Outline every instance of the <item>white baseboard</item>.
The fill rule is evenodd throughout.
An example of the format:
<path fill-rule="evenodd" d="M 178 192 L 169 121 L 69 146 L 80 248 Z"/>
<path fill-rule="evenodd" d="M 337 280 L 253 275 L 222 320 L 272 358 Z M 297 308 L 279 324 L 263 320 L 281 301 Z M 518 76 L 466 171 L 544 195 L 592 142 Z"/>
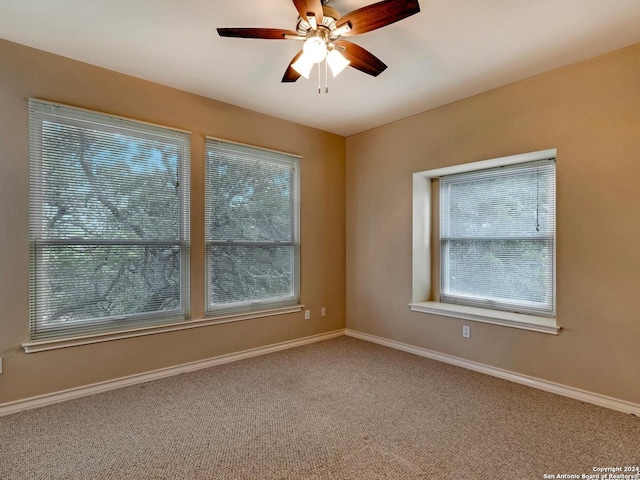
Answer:
<path fill-rule="evenodd" d="M 407 344 L 357 331 L 346 328 L 346 335 L 399 350 L 486 374 L 571 398 L 640 417 L 640 405 L 626 401 L 591 392 L 506 370 L 471 361 Z"/>
<path fill-rule="evenodd" d="M 208 359 L 165 368 L 57 392 L 6 403 L 0 405 L 0 416 L 16 413 L 98 393 L 134 385 L 163 378 L 279 351 L 346 335 L 417 355 L 497 377 L 582 401 L 640 417 L 640 405 L 622 400 L 532 377 L 456 357 L 388 339 L 349 329 L 340 329 L 334 331 L 215 357 Z"/>
<path fill-rule="evenodd" d="M 0 404 L 0 417 L 22 411 L 41 407 L 94 394 L 147 382 L 167 377 L 211 367 L 244 359 L 276 352 L 345 335 L 345 328 L 334 331 L 270 345 L 219 356 L 207 359 L 128 376 L 53 393 L 38 396 L 7 403 Z"/>

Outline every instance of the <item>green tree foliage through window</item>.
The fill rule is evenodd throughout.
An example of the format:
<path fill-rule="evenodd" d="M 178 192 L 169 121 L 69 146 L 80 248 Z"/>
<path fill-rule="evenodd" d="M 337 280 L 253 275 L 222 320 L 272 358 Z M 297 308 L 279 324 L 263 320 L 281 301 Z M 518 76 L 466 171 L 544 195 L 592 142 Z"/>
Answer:
<path fill-rule="evenodd" d="M 218 140 L 207 139 L 206 226 L 207 250 L 207 308 L 210 313 L 240 310 L 262 309 L 266 306 L 297 304 L 299 250 L 298 241 L 298 159 L 288 155 Z"/>
<path fill-rule="evenodd" d="M 188 134 L 38 101 L 30 101 L 30 110 L 32 274 L 32 337 L 39 338 L 97 331 L 115 330 L 185 318 L 188 262 Z"/>

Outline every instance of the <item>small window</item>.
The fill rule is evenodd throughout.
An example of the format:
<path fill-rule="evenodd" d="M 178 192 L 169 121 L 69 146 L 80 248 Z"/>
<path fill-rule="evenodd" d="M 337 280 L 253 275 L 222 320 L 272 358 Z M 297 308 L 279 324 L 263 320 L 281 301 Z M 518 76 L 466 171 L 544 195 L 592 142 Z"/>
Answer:
<path fill-rule="evenodd" d="M 413 173 L 412 301 L 409 305 L 412 311 L 558 335 L 561 329 L 556 320 L 556 301 L 555 178 L 557 149 L 545 150 L 462 164 Z M 438 221 L 432 217 L 437 212 Z"/>
<path fill-rule="evenodd" d="M 188 317 L 189 215 L 189 133 L 36 100 L 29 100 L 30 173 L 31 190 L 30 241 L 31 247 L 30 278 L 30 320 L 32 341 L 124 330 L 182 320 Z"/>
<path fill-rule="evenodd" d="M 207 314 L 211 316 L 280 308 L 298 304 L 300 258 L 299 235 L 299 157 L 216 139 L 208 138 L 206 142 L 206 262 Z"/>
<path fill-rule="evenodd" d="M 441 273 L 440 290 L 442 302 L 545 316 L 555 316 L 555 160 L 547 160 L 444 176 L 440 180 L 440 269 Z"/>

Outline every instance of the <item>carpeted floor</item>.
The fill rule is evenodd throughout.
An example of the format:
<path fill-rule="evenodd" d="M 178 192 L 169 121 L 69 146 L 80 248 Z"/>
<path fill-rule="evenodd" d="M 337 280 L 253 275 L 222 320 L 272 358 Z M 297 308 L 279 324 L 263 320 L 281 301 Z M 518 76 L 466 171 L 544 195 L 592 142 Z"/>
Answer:
<path fill-rule="evenodd" d="M 595 474 L 593 467 L 640 466 L 640 419 L 352 338 L 342 337 L 335 339 L 0 418 L 0 478 L 4 480 L 25 479 L 473 479 L 541 479 L 560 474 Z"/>

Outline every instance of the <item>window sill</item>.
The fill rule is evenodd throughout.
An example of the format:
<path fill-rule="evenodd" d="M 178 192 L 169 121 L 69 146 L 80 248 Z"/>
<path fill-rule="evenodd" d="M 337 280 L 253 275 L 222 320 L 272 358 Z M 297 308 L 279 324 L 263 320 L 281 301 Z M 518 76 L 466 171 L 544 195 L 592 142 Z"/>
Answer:
<path fill-rule="evenodd" d="M 408 304 L 412 311 L 451 317 L 467 320 L 504 326 L 557 335 L 561 329 L 557 324 L 555 318 L 537 316 L 514 313 L 453 304 L 449 304 L 438 302 L 420 302 Z"/>
<path fill-rule="evenodd" d="M 295 305 L 293 306 L 245 313 L 241 314 L 222 316 L 211 318 L 192 320 L 152 327 L 146 327 L 121 331 L 75 337 L 29 342 L 21 344 L 26 354 L 91 344 L 169 332 L 189 329 L 258 318 L 300 312 L 305 305 Z"/>

